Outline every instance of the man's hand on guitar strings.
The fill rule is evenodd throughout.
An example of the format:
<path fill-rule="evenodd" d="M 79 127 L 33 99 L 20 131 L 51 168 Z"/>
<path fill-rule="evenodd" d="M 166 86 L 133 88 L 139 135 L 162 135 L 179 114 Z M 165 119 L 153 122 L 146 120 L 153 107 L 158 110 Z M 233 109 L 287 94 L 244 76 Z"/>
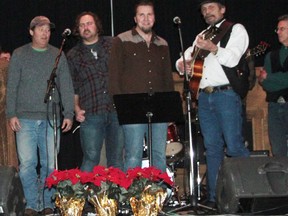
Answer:
<path fill-rule="evenodd" d="M 196 38 L 196 46 L 201 49 L 203 50 L 207 50 L 211 52 L 216 52 L 218 48 L 217 45 L 216 45 L 210 40 L 203 39 L 203 35 L 198 35 Z"/>

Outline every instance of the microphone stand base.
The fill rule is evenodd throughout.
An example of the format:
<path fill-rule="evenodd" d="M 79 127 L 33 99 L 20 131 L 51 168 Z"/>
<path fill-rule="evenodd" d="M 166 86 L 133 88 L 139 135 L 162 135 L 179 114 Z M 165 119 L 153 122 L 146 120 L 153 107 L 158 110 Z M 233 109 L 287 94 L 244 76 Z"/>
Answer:
<path fill-rule="evenodd" d="M 183 205 L 179 207 L 175 207 L 167 211 L 165 211 L 165 206 L 163 209 L 165 212 L 164 216 L 165 215 L 169 215 L 173 213 L 180 213 L 181 211 L 181 215 L 213 215 L 217 214 L 217 210 L 216 206 L 210 207 L 210 206 L 199 203 L 198 203 L 194 206 L 191 204 L 189 204 Z"/>

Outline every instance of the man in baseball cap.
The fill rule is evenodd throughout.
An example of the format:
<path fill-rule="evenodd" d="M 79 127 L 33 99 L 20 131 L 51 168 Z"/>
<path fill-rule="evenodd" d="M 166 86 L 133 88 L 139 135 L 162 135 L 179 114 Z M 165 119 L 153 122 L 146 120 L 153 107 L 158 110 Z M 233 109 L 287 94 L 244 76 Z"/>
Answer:
<path fill-rule="evenodd" d="M 36 27 L 34 26 L 39 26 L 46 25 L 46 24 L 50 25 L 51 30 L 52 29 L 55 28 L 55 24 L 51 22 L 50 21 L 47 17 L 43 16 L 37 16 L 33 18 L 30 23 L 30 29 L 34 29 Z"/>
<path fill-rule="evenodd" d="M 13 52 L 9 65 L 6 97 L 7 97 L 6 115 L 9 120 L 9 125 L 16 135 L 17 152 L 19 160 L 19 174 L 25 197 L 25 207 L 24 216 L 54 215 L 54 203 L 51 199 L 55 191 L 45 187 L 45 179 L 49 174 L 53 172 L 56 163 L 54 156 L 58 153 L 59 139 L 57 139 L 57 146 L 54 142 L 54 134 L 53 127 L 50 127 L 49 120 L 53 118 L 53 112 L 49 103 L 45 104 L 46 92 L 49 92 L 49 102 L 55 100 L 57 116 L 64 115 L 63 121 L 57 121 L 61 127 L 57 127 L 57 132 L 65 132 L 70 130 L 73 124 L 74 108 L 74 94 L 73 85 L 67 61 L 64 52 L 59 59 L 59 49 L 49 44 L 51 33 L 51 29 L 56 26 L 46 17 L 42 16 L 38 16 L 31 20 L 29 28 L 29 32 L 32 41 L 17 48 Z M 55 98 L 50 90 L 45 85 L 51 77 L 51 73 L 56 57 L 58 61 L 55 80 L 56 87 Z M 40 165 L 39 176 L 36 171 L 36 166 L 39 160 Z M 58 95 L 62 95 L 60 102 Z M 50 100 L 50 94 L 53 99 Z M 38 194 L 41 194 L 40 200 Z"/>

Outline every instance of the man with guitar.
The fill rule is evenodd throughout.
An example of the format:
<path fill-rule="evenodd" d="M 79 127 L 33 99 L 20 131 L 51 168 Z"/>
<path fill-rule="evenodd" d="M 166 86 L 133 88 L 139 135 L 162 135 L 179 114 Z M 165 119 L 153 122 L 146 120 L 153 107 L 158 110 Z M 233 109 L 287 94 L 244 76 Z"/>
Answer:
<path fill-rule="evenodd" d="M 209 27 L 198 35 L 197 35 L 193 45 L 186 50 L 184 54 L 185 58 L 181 58 L 177 60 L 176 65 L 177 70 L 182 74 L 186 71 L 191 77 L 190 82 L 199 81 L 199 89 L 192 89 L 192 95 L 197 95 L 198 105 L 198 112 L 201 131 L 204 138 L 204 143 L 206 150 L 207 177 L 208 183 L 208 198 L 205 204 L 210 207 L 216 207 L 216 182 L 219 168 L 224 158 L 225 153 L 231 157 L 249 157 L 249 152 L 245 147 L 242 135 L 242 103 L 240 95 L 234 90 L 222 67 L 232 68 L 236 66 L 247 49 L 249 42 L 249 38 L 244 26 L 240 24 L 236 24 L 226 27 L 228 23 L 224 17 L 226 9 L 225 0 L 202 0 L 200 3 L 201 13 Z M 195 65 L 198 61 L 202 61 L 202 74 L 199 80 L 199 65 Z M 226 46 L 220 46 L 225 37 Z M 229 27 L 230 29 L 230 35 L 226 36 Z M 186 64 L 183 63 L 183 59 L 187 59 Z M 192 86 L 198 86 L 193 84 Z"/>

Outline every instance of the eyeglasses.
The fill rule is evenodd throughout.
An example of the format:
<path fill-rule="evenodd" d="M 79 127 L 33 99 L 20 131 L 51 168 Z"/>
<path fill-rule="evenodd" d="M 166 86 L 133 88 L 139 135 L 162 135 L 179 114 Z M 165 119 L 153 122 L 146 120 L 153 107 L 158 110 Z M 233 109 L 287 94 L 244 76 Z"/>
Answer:
<path fill-rule="evenodd" d="M 280 28 L 276 28 L 274 31 L 277 33 L 278 31 L 282 31 L 281 32 L 285 30 L 286 29 L 288 29 L 288 27 L 278 27 Z"/>

